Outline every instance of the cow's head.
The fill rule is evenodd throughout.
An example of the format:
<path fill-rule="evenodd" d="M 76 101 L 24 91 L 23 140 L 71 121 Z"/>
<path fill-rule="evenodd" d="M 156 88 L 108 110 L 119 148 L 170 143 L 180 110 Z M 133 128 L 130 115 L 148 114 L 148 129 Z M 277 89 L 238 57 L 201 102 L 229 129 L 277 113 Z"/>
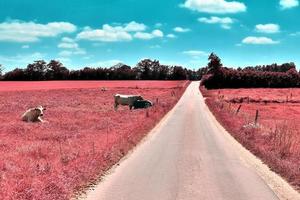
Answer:
<path fill-rule="evenodd" d="M 47 109 L 42 106 L 39 106 L 34 109 L 37 114 L 37 116 L 43 116 L 43 111 Z"/>
<path fill-rule="evenodd" d="M 153 103 L 151 101 L 147 100 L 147 105 L 146 103 L 147 107 L 149 107 L 153 106 Z"/>
<path fill-rule="evenodd" d="M 137 100 L 143 100 L 143 98 L 140 94 L 138 97 L 137 95 Z"/>

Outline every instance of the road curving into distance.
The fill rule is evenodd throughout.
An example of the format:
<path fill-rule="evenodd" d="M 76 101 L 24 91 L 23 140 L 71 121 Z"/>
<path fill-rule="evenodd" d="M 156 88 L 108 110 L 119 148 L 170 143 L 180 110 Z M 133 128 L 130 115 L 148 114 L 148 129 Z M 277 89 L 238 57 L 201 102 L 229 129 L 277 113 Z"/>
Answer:
<path fill-rule="evenodd" d="M 199 82 L 192 82 L 186 90 L 182 97 L 174 108 L 167 115 L 162 121 L 144 140 L 137 148 L 112 169 L 109 173 L 95 188 L 91 189 L 79 199 L 97 200 L 265 200 L 282 199 L 295 199 L 300 197 L 292 196 L 298 193 L 288 187 L 292 198 L 285 198 L 284 189 L 269 185 L 280 179 L 280 187 L 285 187 L 286 183 L 276 175 L 261 175 L 264 173 L 274 173 L 267 170 L 258 170 L 258 165 L 264 165 L 258 162 L 253 165 L 249 164 L 254 156 L 244 149 L 217 123 L 215 119 L 209 111 L 199 90 Z M 274 188 L 281 189 L 281 196 L 274 192 Z M 267 183 L 267 179 L 274 176 L 271 183 Z M 244 158 L 248 156 L 252 158 Z"/>

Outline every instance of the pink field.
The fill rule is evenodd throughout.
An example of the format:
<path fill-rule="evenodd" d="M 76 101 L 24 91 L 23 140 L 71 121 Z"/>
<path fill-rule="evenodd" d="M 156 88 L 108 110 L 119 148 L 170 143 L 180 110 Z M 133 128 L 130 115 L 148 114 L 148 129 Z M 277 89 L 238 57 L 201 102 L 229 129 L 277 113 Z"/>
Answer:
<path fill-rule="evenodd" d="M 0 98 L 0 119 L 1 123 L 0 130 L 0 199 L 18 199 L 27 200 L 31 199 L 54 200 L 67 199 L 94 181 L 121 158 L 141 140 L 154 126 L 175 104 L 183 93 L 189 82 L 177 81 L 113 81 L 73 82 L 26 82 L 24 86 L 19 82 L 0 82 L 1 87 Z M 157 103 L 151 108 L 147 110 L 137 110 L 129 111 L 128 107 L 121 107 L 116 113 L 113 109 L 113 97 L 114 93 L 141 94 L 145 98 Z M 19 120 L 21 115 L 27 108 L 42 104 L 48 108 L 44 114 L 44 119 L 49 123 L 25 123 Z M 107 91 L 101 91 L 99 87 L 108 87 Z"/>
<path fill-rule="evenodd" d="M 299 171 L 300 162 L 300 89 L 234 89 L 208 90 L 201 88 L 202 92 L 206 98 L 206 102 L 210 109 L 227 130 L 240 142 L 269 165 L 271 169 L 280 174 L 300 191 L 300 169 Z M 256 111 L 258 111 L 257 125 L 255 126 Z M 241 106 L 239 112 L 237 112 L 239 106 Z"/>
<path fill-rule="evenodd" d="M 142 88 L 170 88 L 181 87 L 186 81 L 38 81 L 34 82 L 22 81 L 13 81 L 5 82 L 1 81 L 0 84 L 0 91 L 21 91 L 34 90 L 65 89 L 88 88 L 98 88 L 102 87 L 113 88 Z"/>

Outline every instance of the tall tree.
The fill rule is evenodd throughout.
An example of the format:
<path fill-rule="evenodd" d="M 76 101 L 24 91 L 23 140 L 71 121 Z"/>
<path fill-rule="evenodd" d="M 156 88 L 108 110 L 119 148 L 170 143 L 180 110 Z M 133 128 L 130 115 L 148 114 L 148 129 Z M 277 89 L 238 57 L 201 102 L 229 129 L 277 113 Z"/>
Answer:
<path fill-rule="evenodd" d="M 44 80 L 47 78 L 45 77 L 47 70 L 47 63 L 43 60 L 36 60 L 38 61 L 34 61 L 34 63 L 30 64 L 29 63 L 25 71 L 30 81 L 31 80 Z"/>
<path fill-rule="evenodd" d="M 220 69 L 221 69 L 222 65 L 220 58 L 215 54 L 213 53 L 212 52 L 208 58 L 209 62 L 207 67 L 208 69 L 208 73 L 213 74 L 217 73 Z"/>
<path fill-rule="evenodd" d="M 49 80 L 63 80 L 67 79 L 69 74 L 69 70 L 65 67 L 63 65 L 61 62 L 55 60 L 51 60 L 47 65 L 46 75 L 46 79 Z"/>

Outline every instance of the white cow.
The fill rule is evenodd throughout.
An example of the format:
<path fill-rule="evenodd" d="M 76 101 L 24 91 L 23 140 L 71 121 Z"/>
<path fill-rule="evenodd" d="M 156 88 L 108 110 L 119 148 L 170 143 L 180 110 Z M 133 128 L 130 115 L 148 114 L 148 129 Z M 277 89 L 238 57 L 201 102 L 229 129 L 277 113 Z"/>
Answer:
<path fill-rule="evenodd" d="M 44 106 L 39 106 L 37 107 L 28 109 L 22 116 L 22 121 L 29 122 L 44 122 L 41 117 L 43 116 L 43 111 L 47 109 L 43 108 L 43 107 Z"/>
<path fill-rule="evenodd" d="M 135 101 L 139 100 L 143 100 L 143 97 L 139 95 L 126 95 L 116 94 L 114 97 L 114 107 L 116 111 L 118 107 L 118 105 L 128 105 L 130 110 L 131 110 Z"/>

